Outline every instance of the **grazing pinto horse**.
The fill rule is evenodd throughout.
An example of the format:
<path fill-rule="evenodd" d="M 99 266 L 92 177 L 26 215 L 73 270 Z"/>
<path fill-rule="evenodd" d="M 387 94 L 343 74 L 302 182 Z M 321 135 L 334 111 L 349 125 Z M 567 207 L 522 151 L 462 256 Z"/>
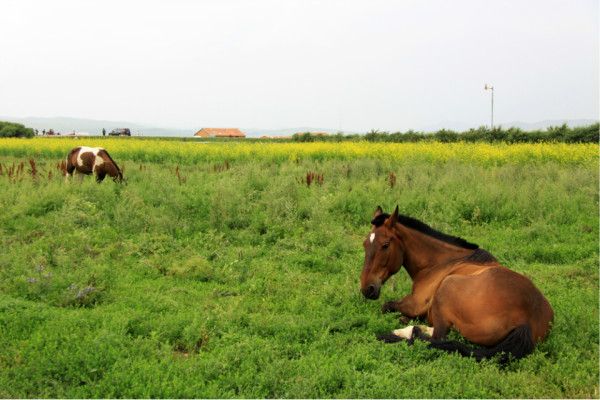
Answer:
<path fill-rule="evenodd" d="M 98 183 L 102 182 L 106 175 L 111 176 L 115 182 L 123 182 L 123 176 L 121 171 L 105 149 L 97 147 L 97 148 L 82 146 L 84 147 L 77 147 L 71 150 L 67 157 L 67 177 L 72 175 L 74 171 L 83 174 L 90 175 L 96 173 L 96 179 Z"/>
<path fill-rule="evenodd" d="M 432 327 L 410 326 L 379 336 L 380 341 L 391 342 L 419 339 L 428 341 L 430 347 L 474 357 L 479 360 L 501 353 L 500 363 L 508 362 L 510 354 L 514 358 L 521 358 L 532 352 L 536 343 L 548 336 L 554 312 L 547 300 L 528 278 L 503 266 L 488 252 L 462 239 L 441 233 L 415 219 L 398 214 L 398 206 L 391 216 L 378 207 L 371 222 L 373 227 L 364 242 L 365 260 L 361 278 L 361 291 L 366 298 L 378 299 L 381 287 L 388 278 L 404 266 L 413 282 L 412 292 L 400 300 L 384 303 L 382 312 L 398 312 L 410 318 L 425 318 Z M 468 340 L 483 347 L 473 349 L 462 343 L 444 340 L 450 328 L 455 328 Z"/>

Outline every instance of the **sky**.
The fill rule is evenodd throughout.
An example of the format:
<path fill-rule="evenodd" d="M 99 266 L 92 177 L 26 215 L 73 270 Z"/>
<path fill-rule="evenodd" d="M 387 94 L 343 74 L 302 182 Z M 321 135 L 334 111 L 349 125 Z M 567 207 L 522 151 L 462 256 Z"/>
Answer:
<path fill-rule="evenodd" d="M 314 1 L 308 0 L 104 1 L 56 0 L 51 1 L 2 0 L 0 4 L 0 115 L 19 117 L 70 117 L 129 121 L 163 127 L 228 127 L 267 128 L 315 127 L 349 131 L 422 129 L 432 125 L 457 122 L 476 127 L 490 123 L 490 92 L 483 91 L 485 82 L 495 86 L 495 120 L 532 122 L 550 119 L 599 119 L 599 17 L 597 0 L 558 1 L 550 0 L 472 1 L 346 0 Z"/>

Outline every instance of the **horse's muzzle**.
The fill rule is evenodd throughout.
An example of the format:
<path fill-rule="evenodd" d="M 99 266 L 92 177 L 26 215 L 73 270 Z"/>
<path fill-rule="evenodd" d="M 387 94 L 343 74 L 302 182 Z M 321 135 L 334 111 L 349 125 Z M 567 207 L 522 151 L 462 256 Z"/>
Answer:
<path fill-rule="evenodd" d="M 375 300 L 379 298 L 380 292 L 380 286 L 378 285 L 371 284 L 366 287 L 361 289 L 362 294 L 367 298 L 370 299 Z"/>

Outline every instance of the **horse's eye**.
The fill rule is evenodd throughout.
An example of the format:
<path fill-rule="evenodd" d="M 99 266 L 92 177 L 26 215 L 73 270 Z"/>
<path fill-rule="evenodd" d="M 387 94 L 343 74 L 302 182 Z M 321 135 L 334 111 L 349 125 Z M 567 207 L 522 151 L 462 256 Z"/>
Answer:
<path fill-rule="evenodd" d="M 382 246 L 383 249 L 387 249 L 389 247 L 390 243 L 389 241 L 386 241 Z"/>

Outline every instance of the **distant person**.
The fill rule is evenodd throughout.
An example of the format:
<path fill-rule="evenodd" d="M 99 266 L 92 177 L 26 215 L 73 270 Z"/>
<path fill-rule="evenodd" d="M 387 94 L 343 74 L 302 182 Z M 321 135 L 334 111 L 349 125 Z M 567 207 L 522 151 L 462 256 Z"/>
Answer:
<path fill-rule="evenodd" d="M 102 135 L 105 136 L 106 136 L 106 131 L 103 127 L 102 131 Z"/>
<path fill-rule="evenodd" d="M 45 128 L 42 132 L 42 135 L 45 136 L 46 134 Z"/>

